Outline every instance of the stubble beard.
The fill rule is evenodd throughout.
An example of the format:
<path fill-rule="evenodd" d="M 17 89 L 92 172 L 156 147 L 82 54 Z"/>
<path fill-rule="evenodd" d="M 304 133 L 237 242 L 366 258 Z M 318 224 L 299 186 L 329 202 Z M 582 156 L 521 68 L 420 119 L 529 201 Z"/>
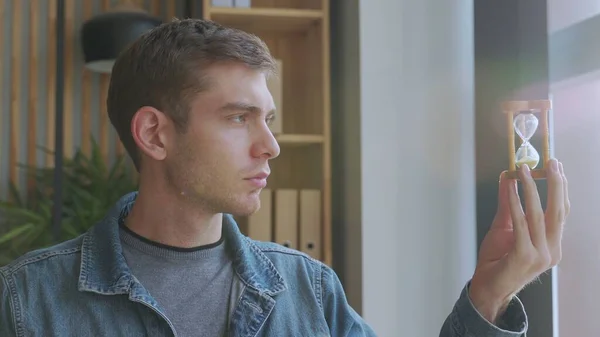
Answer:
<path fill-rule="evenodd" d="M 256 212 L 260 206 L 259 191 L 245 193 L 243 187 L 239 185 L 243 181 L 237 181 L 228 175 L 229 170 L 223 169 L 228 163 L 217 161 L 204 161 L 199 158 L 195 149 L 184 140 L 180 144 L 178 152 L 175 156 L 176 160 L 166 167 L 166 178 L 170 187 L 184 198 L 184 202 L 204 213 L 210 214 L 227 213 L 237 216 L 248 216 Z"/>
<path fill-rule="evenodd" d="M 260 206 L 259 191 L 252 192 L 247 195 L 240 193 L 235 193 L 236 186 L 231 186 L 226 182 L 231 180 L 219 174 L 217 169 L 208 167 L 199 169 L 199 173 L 187 168 L 183 169 L 179 168 L 171 167 L 166 170 L 167 180 L 171 189 L 180 195 L 186 204 L 207 214 L 227 213 L 236 216 L 248 216 L 256 212 Z M 183 165 L 183 167 L 191 167 L 189 166 Z"/>

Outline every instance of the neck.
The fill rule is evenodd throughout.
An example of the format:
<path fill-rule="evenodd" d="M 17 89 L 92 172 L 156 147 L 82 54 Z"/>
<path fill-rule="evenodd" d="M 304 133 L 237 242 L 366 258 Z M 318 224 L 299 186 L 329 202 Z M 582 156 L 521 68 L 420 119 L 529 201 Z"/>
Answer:
<path fill-rule="evenodd" d="M 185 196 L 171 192 L 157 184 L 145 184 L 141 181 L 137 198 L 130 212 L 125 221 L 125 226 L 139 235 L 156 242 L 166 245 L 183 248 L 191 248 L 215 243 L 221 238 L 222 222 L 222 213 L 214 213 L 206 212 L 193 205 Z"/>

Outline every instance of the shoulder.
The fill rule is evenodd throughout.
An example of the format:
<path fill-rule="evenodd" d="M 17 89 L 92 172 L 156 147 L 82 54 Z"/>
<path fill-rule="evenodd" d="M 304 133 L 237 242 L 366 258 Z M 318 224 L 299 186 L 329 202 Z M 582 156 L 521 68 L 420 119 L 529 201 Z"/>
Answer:
<path fill-rule="evenodd" d="M 312 257 L 305 253 L 285 247 L 279 244 L 270 242 L 259 242 L 251 240 L 253 246 L 260 250 L 273 264 L 277 270 L 281 274 L 292 291 L 288 292 L 291 297 L 291 305 L 298 307 L 304 305 L 311 305 L 322 313 L 322 318 L 326 321 L 332 336 L 338 335 L 351 336 L 376 336 L 372 329 L 350 305 L 346 297 L 345 292 L 338 276 L 332 268 L 323 262 Z"/>
<path fill-rule="evenodd" d="M 303 252 L 283 246 L 277 243 L 271 242 L 258 241 L 248 238 L 246 238 L 274 263 L 281 262 L 289 263 L 297 265 L 307 265 L 314 268 L 320 268 L 325 266 L 322 262 Z"/>
<path fill-rule="evenodd" d="M 308 280 L 312 283 L 320 284 L 324 278 L 328 278 L 336 274 L 331 267 L 319 260 L 303 252 L 293 249 L 285 247 L 280 244 L 272 242 L 257 241 L 246 237 L 261 253 L 269 259 L 269 260 L 288 282 L 292 279 L 296 282 L 300 282 L 303 278 Z"/>
<path fill-rule="evenodd" d="M 83 235 L 75 238 L 52 246 L 39 249 L 29 252 L 23 255 L 4 266 L 0 267 L 0 274 L 5 278 L 11 278 L 31 271 L 33 275 L 40 273 L 47 269 L 51 270 L 59 267 L 72 266 L 70 265 L 78 266 L 80 257 L 81 247 L 83 239 Z"/>

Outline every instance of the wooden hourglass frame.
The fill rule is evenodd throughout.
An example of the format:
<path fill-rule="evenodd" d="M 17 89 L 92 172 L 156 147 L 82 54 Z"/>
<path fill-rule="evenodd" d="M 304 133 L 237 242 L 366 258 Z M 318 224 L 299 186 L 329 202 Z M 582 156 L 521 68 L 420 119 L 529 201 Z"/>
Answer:
<path fill-rule="evenodd" d="M 548 160 L 550 159 L 550 136 L 548 120 L 552 105 L 550 100 L 533 100 L 531 101 L 508 101 L 503 104 L 503 110 L 506 115 L 508 138 L 508 150 L 509 160 L 508 177 L 514 179 L 519 179 L 517 172 L 520 163 L 517 158 L 517 154 L 519 148 L 530 141 L 531 137 L 538 132 L 542 132 L 541 156 L 537 153 L 538 149 L 533 148 L 530 144 L 521 151 L 527 151 L 527 149 L 534 149 L 535 153 L 538 157 L 539 161 L 533 169 L 530 164 L 531 174 L 534 179 L 545 179 Z M 515 119 L 521 114 L 527 115 L 532 114 L 536 117 L 537 126 L 532 134 L 524 140 L 522 140 L 516 125 L 525 123 L 523 117 L 515 123 Z M 522 143 L 516 148 L 515 141 L 516 137 Z"/>

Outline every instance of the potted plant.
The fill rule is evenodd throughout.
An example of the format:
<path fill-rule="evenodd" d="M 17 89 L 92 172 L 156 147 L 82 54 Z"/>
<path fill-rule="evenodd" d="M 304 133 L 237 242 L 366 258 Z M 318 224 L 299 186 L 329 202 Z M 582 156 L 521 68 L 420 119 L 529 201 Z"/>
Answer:
<path fill-rule="evenodd" d="M 121 196 L 137 189 L 137 185 L 125 160 L 125 156 L 118 157 L 112 166 L 108 167 L 96 142 L 92 141 L 92 150 L 89 156 L 78 150 L 73 157 L 64 159 L 63 180 L 63 206 L 60 236 L 57 240 L 53 234 L 52 226 L 53 194 L 53 181 L 54 169 L 45 167 L 25 167 L 27 173 L 34 181 L 33 187 L 25 196 L 14 185 L 10 186 L 10 200 L 0 201 L 0 266 L 4 265 L 27 252 L 52 245 L 81 235 L 101 219 Z"/>

